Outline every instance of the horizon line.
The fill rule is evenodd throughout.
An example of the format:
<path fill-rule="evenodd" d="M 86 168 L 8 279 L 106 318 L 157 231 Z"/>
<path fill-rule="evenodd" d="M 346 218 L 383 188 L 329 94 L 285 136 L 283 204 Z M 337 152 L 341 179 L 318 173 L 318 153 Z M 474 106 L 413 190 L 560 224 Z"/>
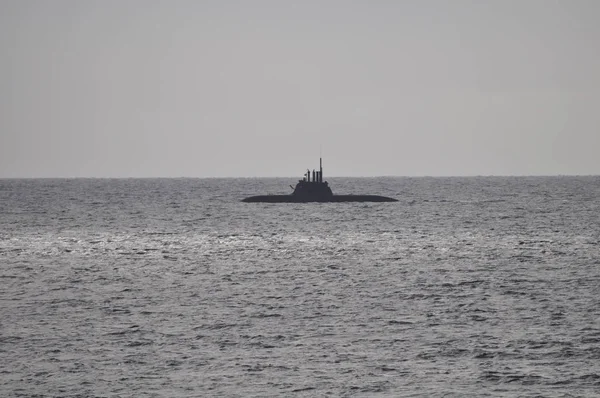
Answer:
<path fill-rule="evenodd" d="M 51 176 L 41 177 L 37 176 L 19 177 L 4 177 L 0 176 L 0 180 L 42 180 L 95 179 L 111 180 L 142 179 L 277 179 L 290 178 L 297 179 L 297 176 L 147 176 L 143 177 L 137 176 Z M 600 177 L 600 174 L 517 174 L 513 175 L 493 174 L 474 174 L 470 175 L 386 175 L 364 176 L 338 175 L 328 177 L 331 178 L 479 178 L 483 177 L 488 178 L 520 178 L 543 177 Z"/>

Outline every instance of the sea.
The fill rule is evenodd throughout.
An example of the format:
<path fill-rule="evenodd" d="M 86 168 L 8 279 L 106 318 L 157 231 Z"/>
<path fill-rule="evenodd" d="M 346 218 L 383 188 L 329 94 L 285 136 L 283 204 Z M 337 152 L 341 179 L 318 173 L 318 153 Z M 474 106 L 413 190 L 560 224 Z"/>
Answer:
<path fill-rule="evenodd" d="M 329 178 L 334 193 L 375 194 L 398 198 L 396 203 L 337 203 L 279 204 L 241 203 L 249 195 L 290 193 L 294 179 L 0 179 L 0 397 L 600 397 L 600 177 L 554 177 L 376 178 Z"/>

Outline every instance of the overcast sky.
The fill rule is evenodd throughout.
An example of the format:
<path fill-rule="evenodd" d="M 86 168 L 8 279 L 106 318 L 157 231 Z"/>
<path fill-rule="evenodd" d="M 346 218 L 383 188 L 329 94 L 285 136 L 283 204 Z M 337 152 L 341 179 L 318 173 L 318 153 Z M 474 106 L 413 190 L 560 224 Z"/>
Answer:
<path fill-rule="evenodd" d="M 600 174 L 600 0 L 413 0 L 217 1 L 200 0 L 0 0 L 0 177 L 170 177 L 301 176 L 307 168 L 317 167 L 321 147 L 324 159 L 325 176 L 400 176 Z"/>

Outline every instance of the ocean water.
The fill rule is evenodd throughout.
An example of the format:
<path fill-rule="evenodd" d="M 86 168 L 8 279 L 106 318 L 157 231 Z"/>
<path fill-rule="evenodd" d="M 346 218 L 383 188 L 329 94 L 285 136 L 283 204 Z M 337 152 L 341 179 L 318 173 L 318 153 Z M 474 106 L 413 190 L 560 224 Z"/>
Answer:
<path fill-rule="evenodd" d="M 335 193 L 370 193 L 397 197 L 398 203 L 276 204 L 240 203 L 243 196 L 288 192 L 293 179 L 148 179 L 0 180 L 0 396 L 7 397 L 351 397 L 427 396 L 432 397 L 531 397 L 600 396 L 600 177 L 472 178 L 397 178 L 329 179 Z"/>

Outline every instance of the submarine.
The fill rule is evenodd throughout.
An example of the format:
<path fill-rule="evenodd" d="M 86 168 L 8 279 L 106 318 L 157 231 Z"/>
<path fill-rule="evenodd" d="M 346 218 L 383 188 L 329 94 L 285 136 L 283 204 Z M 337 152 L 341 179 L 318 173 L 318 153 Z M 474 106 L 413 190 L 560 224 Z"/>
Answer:
<path fill-rule="evenodd" d="M 322 158 L 320 158 L 319 171 L 312 170 L 312 180 L 310 170 L 307 170 L 303 177 L 296 185 L 291 194 L 281 195 L 264 195 L 252 196 L 242 199 L 243 202 L 280 203 L 295 203 L 318 202 L 397 202 L 398 200 L 393 198 L 376 195 L 334 195 L 327 181 L 323 181 L 323 175 Z"/>

